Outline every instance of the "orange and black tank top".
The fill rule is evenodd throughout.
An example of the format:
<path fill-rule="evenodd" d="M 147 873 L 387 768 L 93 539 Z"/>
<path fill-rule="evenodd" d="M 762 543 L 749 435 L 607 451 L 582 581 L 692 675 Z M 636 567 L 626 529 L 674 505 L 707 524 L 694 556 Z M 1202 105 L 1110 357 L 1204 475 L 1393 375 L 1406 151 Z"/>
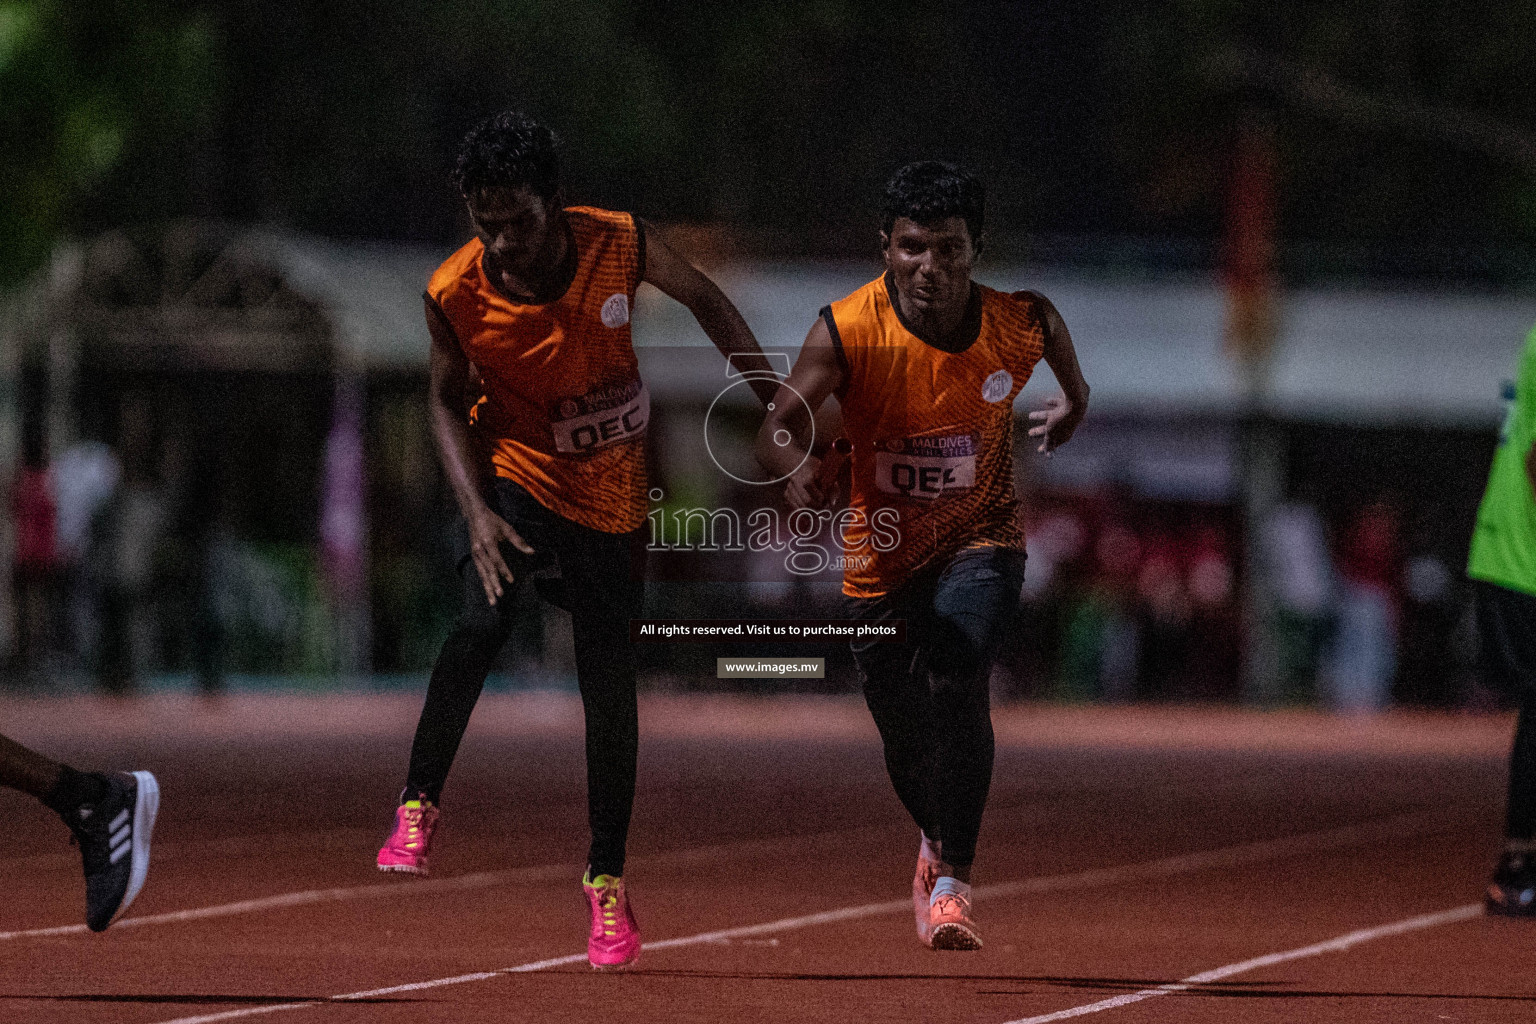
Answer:
<path fill-rule="evenodd" d="M 857 597 L 875 597 L 899 588 L 917 574 L 965 548 L 987 545 L 1024 549 L 1023 528 L 1013 483 L 1013 402 L 1043 354 L 1044 326 L 1037 302 L 1027 292 L 1008 294 L 975 284 L 966 326 L 954 351 L 936 347 L 909 330 L 896 303 L 895 287 L 887 274 L 822 310 L 845 374 L 840 393 L 844 433 L 852 443 L 850 506 L 837 521 L 844 548 L 844 593 Z"/>
<path fill-rule="evenodd" d="M 630 214 L 573 206 L 564 211 L 576 252 L 574 275 L 561 297 L 538 305 L 514 301 L 492 284 L 484 271 L 484 244 L 477 238 L 455 253 L 432 275 L 426 295 L 439 306 L 483 384 L 483 396 L 474 408 L 475 429 L 487 443 L 495 475 L 517 482 L 545 507 L 579 524 L 605 532 L 627 532 L 642 525 L 647 510 L 644 436 L 649 416 L 649 396 L 639 374 L 629 327 L 635 292 L 643 273 L 644 245 L 640 226 Z"/>

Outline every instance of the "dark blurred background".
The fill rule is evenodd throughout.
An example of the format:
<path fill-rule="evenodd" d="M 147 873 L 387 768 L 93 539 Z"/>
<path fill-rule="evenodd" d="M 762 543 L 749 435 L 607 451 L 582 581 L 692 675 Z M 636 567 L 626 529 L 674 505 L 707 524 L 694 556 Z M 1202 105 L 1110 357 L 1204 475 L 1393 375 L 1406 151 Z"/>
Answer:
<path fill-rule="evenodd" d="M 446 538 L 453 516 L 425 430 L 419 294 L 427 273 L 469 235 L 447 175 L 457 140 L 478 118 L 512 105 L 545 119 L 563 136 L 568 198 L 637 212 L 720 278 L 766 343 L 793 349 L 818 307 L 875 274 L 878 189 L 901 162 L 938 155 L 970 164 L 990 185 L 984 282 L 1046 290 L 1073 326 L 1096 397 L 1084 434 L 1048 468 L 1018 453 L 1033 533 L 1025 622 L 995 681 L 1001 696 L 1321 702 L 1362 711 L 1397 702 L 1478 707 L 1461 567 L 1499 416 L 1499 390 L 1536 311 L 1536 7 L 1502 0 L 1448 6 L 1403 0 L 1257 5 L 1223 1 L 928 4 L 855 0 L 718 4 L 569 2 L 303 3 L 0 0 L 0 281 L 4 296 L 0 447 L 10 481 L 5 663 L 16 685 L 163 686 L 413 684 L 428 665 L 452 611 Z M 711 392 L 659 375 L 655 455 L 669 494 L 717 501 L 721 485 L 688 447 Z M 567 686 L 566 626 L 532 598 L 505 662 L 510 680 Z M 707 686 L 710 650 L 649 652 L 654 685 Z M 744 612 L 831 608 L 831 586 L 734 592 Z M 655 296 L 636 316 L 637 344 L 661 347 L 700 340 Z M 652 591 L 658 615 L 718 605 L 718 591 L 665 582 Z"/>
<path fill-rule="evenodd" d="M 43 259 L 59 231 L 81 233 L 187 215 L 279 224 L 324 235 L 448 243 L 463 233 L 457 200 L 444 185 L 456 139 L 480 116 L 517 104 L 559 127 L 566 140 L 570 195 L 663 220 L 727 224 L 754 251 L 840 256 L 868 254 L 871 198 L 894 165 L 941 152 L 984 172 L 992 188 L 991 230 L 1002 245 L 1033 235 L 1150 239 L 1156 257 L 1197 264 L 1213 260 L 1236 110 L 1255 102 L 1277 107 L 1279 218 L 1287 275 L 1456 276 L 1493 285 L 1525 282 L 1536 231 L 1536 172 L 1529 162 L 1536 103 L 1536 11 L 1506 0 L 1440 5 L 1408 0 L 1260 5 L 1221 1 L 938 4 L 852 0 L 728 4 L 567 2 L 54 2 L 7 0 L 2 32 L 5 276 L 13 282 Z"/>

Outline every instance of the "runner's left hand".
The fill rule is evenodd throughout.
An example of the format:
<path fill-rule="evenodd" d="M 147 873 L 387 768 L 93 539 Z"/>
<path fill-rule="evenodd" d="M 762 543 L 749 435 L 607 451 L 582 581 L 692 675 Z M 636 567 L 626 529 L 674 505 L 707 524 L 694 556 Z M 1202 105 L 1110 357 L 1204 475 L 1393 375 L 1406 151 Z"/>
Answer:
<path fill-rule="evenodd" d="M 1062 394 L 1056 394 L 1046 400 L 1045 408 L 1033 411 L 1029 415 L 1029 419 L 1036 424 L 1028 432 L 1029 436 L 1042 438 L 1038 451 L 1049 457 L 1056 448 L 1069 441 L 1083 417 L 1083 407 L 1072 403 Z"/>

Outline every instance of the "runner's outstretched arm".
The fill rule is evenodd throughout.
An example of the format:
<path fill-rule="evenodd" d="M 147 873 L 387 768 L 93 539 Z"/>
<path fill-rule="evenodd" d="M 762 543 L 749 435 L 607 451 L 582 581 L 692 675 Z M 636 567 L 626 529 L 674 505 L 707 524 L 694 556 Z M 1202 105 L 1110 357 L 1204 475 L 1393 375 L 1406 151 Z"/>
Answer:
<path fill-rule="evenodd" d="M 747 323 L 730 300 L 713 281 L 664 243 L 650 225 L 645 225 L 645 253 L 643 281 L 648 282 L 689 309 L 705 333 L 727 359 L 736 354 L 748 354 L 754 358 L 738 359 L 736 365 L 745 371 L 771 373 L 772 369 Z M 778 386 L 776 381 L 763 376 L 754 376 L 748 379 L 754 391 L 766 406 L 772 400 Z"/>
<path fill-rule="evenodd" d="M 779 393 L 760 430 L 755 449 L 759 462 L 775 477 L 791 474 L 785 492 L 786 502 L 793 508 L 824 506 L 831 496 L 817 481 L 820 460 L 807 454 L 811 423 L 806 408 L 812 417 L 843 382 L 844 373 L 825 320 L 818 316 L 808 335 L 789 377 L 781 384 Z M 805 399 L 803 405 L 795 396 Z"/>
<path fill-rule="evenodd" d="M 1058 311 L 1049 300 L 1037 292 L 1027 292 L 1041 307 L 1044 324 L 1044 360 L 1051 369 L 1062 389 L 1062 395 L 1047 399 L 1046 408 L 1030 412 L 1029 419 L 1036 424 L 1028 432 L 1030 436 L 1042 438 L 1038 451 L 1048 455 L 1056 448 L 1068 442 L 1086 413 L 1089 396 L 1089 387 L 1081 371 L 1070 334 Z"/>
<path fill-rule="evenodd" d="M 447 479 L 468 525 L 472 555 L 489 604 L 494 606 L 504 592 L 503 580 L 509 583 L 515 579 L 499 549 L 503 540 L 526 554 L 533 550 L 513 528 L 489 508 L 481 494 L 481 470 L 463 406 L 469 379 L 469 363 L 442 311 L 430 297 L 426 299 L 426 318 L 431 340 L 429 359 L 429 410 L 432 432 Z"/>

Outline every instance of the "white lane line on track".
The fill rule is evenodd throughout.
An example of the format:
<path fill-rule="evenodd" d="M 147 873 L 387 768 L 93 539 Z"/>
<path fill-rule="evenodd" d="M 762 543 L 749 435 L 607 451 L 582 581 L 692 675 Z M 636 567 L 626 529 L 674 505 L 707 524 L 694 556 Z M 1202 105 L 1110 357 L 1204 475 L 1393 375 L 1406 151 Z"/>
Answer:
<path fill-rule="evenodd" d="M 418 895 L 493 887 L 516 882 L 552 880 L 569 874 L 570 866 L 561 864 L 478 873 L 442 879 L 402 881 L 358 886 L 311 890 L 279 894 L 206 907 L 126 918 L 113 924 L 112 931 L 155 925 L 180 923 L 315 904 Z M 0 941 L 49 937 L 89 933 L 84 924 L 69 925 L 5 932 L 0 932 Z"/>
<path fill-rule="evenodd" d="M 112 924 L 112 932 L 151 925 L 174 924 L 316 904 L 431 895 L 436 893 L 487 888 L 520 883 L 570 879 L 571 865 L 563 863 L 532 866 L 437 879 L 397 878 L 393 881 L 357 886 L 299 891 L 198 908 L 125 918 Z M 742 843 L 697 847 L 630 860 L 638 864 L 687 863 L 725 855 L 740 856 L 743 851 L 762 844 L 755 840 Z M 90 934 L 84 923 L 41 928 L 0 932 L 0 941 Z"/>
<path fill-rule="evenodd" d="M 1419 916 L 1372 928 L 1362 929 L 1315 944 L 1283 952 L 1269 954 L 1196 974 L 1177 982 L 1154 987 L 1055 1012 L 1011 1021 L 1006 1024 L 1045 1024 L 1113 1009 L 1160 996 L 1187 991 L 1196 986 L 1209 984 L 1252 970 L 1332 952 L 1341 952 L 1370 941 L 1470 919 L 1484 915 L 1482 904 L 1470 904 L 1448 910 Z"/>
<path fill-rule="evenodd" d="M 1296 852 L 1318 852 L 1361 844 L 1377 838 L 1425 834 L 1450 826 L 1446 819 L 1410 813 L 1367 823 L 1171 857 L 1155 861 L 998 884 L 977 889 L 976 898 L 998 897 L 1114 883 L 1133 870 L 1135 877 L 1181 874 L 1196 870 L 1281 858 Z M 430 880 L 406 880 L 358 886 L 299 891 L 204 907 L 126 918 L 113 924 L 113 932 L 145 926 L 182 923 L 324 903 L 414 896 L 565 878 L 570 865 L 543 865 Z M 644 859 L 655 862 L 698 861 L 726 852 L 739 856 L 745 843 L 689 849 Z M 0 941 L 89 934 L 83 923 L 59 926 L 0 932 Z"/>
<path fill-rule="evenodd" d="M 1367 844 L 1376 840 L 1398 840 L 1454 827 L 1456 822 L 1445 816 L 1429 817 L 1411 814 L 1360 824 L 1138 863 L 977 887 L 972 894 L 975 899 L 996 899 L 1026 894 L 1108 886 L 1119 883 L 1160 878 L 1218 867 L 1238 866 L 1307 853 L 1312 854 Z M 318 999 L 242 1008 L 205 1015 L 177 1018 L 159 1024 L 209 1024 L 264 1014 L 388 996 L 486 980 L 505 975 L 533 972 L 586 962 L 586 953 L 576 953 L 500 969 L 335 995 Z M 645 943 L 643 950 L 653 951 L 748 938 L 912 910 L 910 897 Z"/>

